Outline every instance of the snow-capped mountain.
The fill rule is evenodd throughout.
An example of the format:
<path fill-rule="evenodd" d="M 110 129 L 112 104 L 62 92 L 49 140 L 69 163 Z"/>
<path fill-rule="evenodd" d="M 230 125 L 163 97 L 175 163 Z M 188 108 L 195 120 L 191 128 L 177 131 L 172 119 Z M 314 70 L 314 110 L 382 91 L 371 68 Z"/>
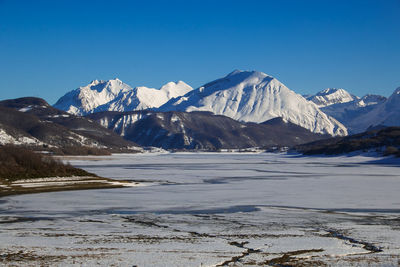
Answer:
<path fill-rule="evenodd" d="M 351 127 L 354 128 L 355 132 L 360 132 L 365 131 L 368 127 L 381 125 L 388 126 L 400 126 L 400 88 L 399 86 L 388 99 L 380 103 L 373 105 L 373 108 L 369 112 L 365 112 L 361 115 L 355 119 L 350 122 Z M 369 97 L 369 99 L 382 99 L 380 98 L 375 98 Z"/>
<path fill-rule="evenodd" d="M 361 99 L 365 105 L 365 106 L 369 106 L 378 104 L 382 103 L 387 100 L 387 98 L 383 96 L 380 95 L 368 94 L 361 98 Z"/>
<path fill-rule="evenodd" d="M 315 95 L 308 95 L 306 98 L 317 105 L 323 112 L 341 122 L 347 129 L 349 133 L 355 133 L 360 132 L 357 120 L 358 117 L 372 110 L 374 106 L 383 102 L 387 99 L 384 96 L 368 94 L 361 98 L 350 93 L 343 89 L 330 88 L 319 92 Z"/>
<path fill-rule="evenodd" d="M 335 104 L 345 103 L 353 101 L 357 99 L 358 99 L 358 97 L 351 94 L 345 90 L 343 89 L 331 88 L 329 88 L 319 92 L 315 95 L 309 96 L 308 95 L 307 100 L 314 102 L 319 108 L 329 106 Z"/>
<path fill-rule="evenodd" d="M 90 113 L 99 106 L 103 105 L 113 100 L 122 93 L 132 90 L 132 88 L 117 78 L 110 80 L 106 81 L 100 80 L 95 80 L 86 86 L 83 86 L 69 92 L 59 99 L 54 106 L 54 107 L 75 115 L 84 115 Z"/>
<path fill-rule="evenodd" d="M 150 108 L 157 108 L 164 104 L 171 99 L 185 94 L 194 89 L 182 81 L 176 82 L 170 82 L 158 89 L 143 87 L 137 87 L 133 89 L 126 92 L 122 92 L 121 94 L 111 101 L 103 105 L 96 108 L 93 112 L 104 111 L 118 111 L 122 112 L 127 111 L 142 110 Z"/>
<path fill-rule="evenodd" d="M 237 70 L 224 77 L 204 85 L 180 97 L 171 100 L 159 108 L 160 111 L 212 111 L 214 114 L 227 116 L 237 120 L 249 122 L 255 122 L 260 123 L 277 117 L 281 117 L 286 121 L 296 124 L 316 133 L 335 135 L 347 135 L 347 131 L 345 127 L 335 119 L 328 116 L 324 113 L 314 104 L 289 89 L 278 80 L 264 73 L 255 71 L 241 71 Z"/>
<path fill-rule="evenodd" d="M 334 104 L 320 108 L 323 112 L 339 121 L 347 127 L 348 131 L 352 134 L 357 133 L 367 129 L 361 129 L 357 126 L 358 124 L 357 119 L 361 116 L 367 113 L 373 109 L 377 105 L 385 101 L 386 99 L 385 97 L 377 95 L 367 95 L 361 98 L 356 97 L 353 101 L 341 103 Z"/>
<path fill-rule="evenodd" d="M 182 95 L 192 90 L 192 87 L 181 81 L 177 82 L 170 82 L 158 89 L 143 87 L 139 87 L 133 88 L 120 80 L 116 78 L 111 80 L 104 81 L 94 80 L 89 85 L 78 88 L 66 94 L 58 100 L 54 107 L 75 115 L 84 115 L 99 111 L 128 111 L 145 109 L 150 108 L 157 108 L 172 98 Z"/>

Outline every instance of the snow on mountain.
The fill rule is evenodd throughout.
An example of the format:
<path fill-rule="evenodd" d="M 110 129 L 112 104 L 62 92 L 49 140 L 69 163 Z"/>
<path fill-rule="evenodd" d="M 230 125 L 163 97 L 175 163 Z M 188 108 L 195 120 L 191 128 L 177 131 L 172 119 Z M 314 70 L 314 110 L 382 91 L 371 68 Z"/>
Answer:
<path fill-rule="evenodd" d="M 37 139 L 31 136 L 32 137 L 20 135 L 18 136 L 14 136 L 6 132 L 3 128 L 1 124 L 0 125 L 0 145 L 5 145 L 9 144 L 16 145 L 23 145 L 21 144 L 28 145 L 41 145 L 45 144 L 41 142 Z"/>
<path fill-rule="evenodd" d="M 357 120 L 359 117 L 371 111 L 377 105 L 384 102 L 386 98 L 382 96 L 369 94 L 361 98 L 356 97 L 353 101 L 346 102 L 333 104 L 320 108 L 323 112 L 332 117 L 333 117 L 347 127 L 348 131 L 352 134 L 360 132 L 360 130 L 358 126 L 359 122 Z"/>
<path fill-rule="evenodd" d="M 319 108 L 329 106 L 334 104 L 345 103 L 353 101 L 357 99 L 358 99 L 358 97 L 351 94 L 345 90 L 343 89 L 329 88 L 322 91 L 321 91 L 315 95 L 307 97 L 307 100 L 314 102 Z"/>
<path fill-rule="evenodd" d="M 94 80 L 89 85 L 78 88 L 66 94 L 58 100 L 54 107 L 68 112 L 75 115 L 84 115 L 99 111 L 130 111 L 158 107 L 174 97 L 182 95 L 192 90 L 192 87 L 181 81 L 177 82 L 170 82 L 158 89 L 143 87 L 139 87 L 133 88 L 116 78 L 111 80 L 104 81 Z"/>
<path fill-rule="evenodd" d="M 164 104 L 171 99 L 185 94 L 194 89 L 182 81 L 176 82 L 170 82 L 166 84 L 159 89 L 150 88 L 144 87 L 137 87 L 129 91 L 121 93 L 121 94 L 111 101 L 103 105 L 98 107 L 94 110 L 95 112 L 102 111 L 121 111 L 119 112 L 128 111 L 141 110 L 151 108 L 157 108 Z"/>
<path fill-rule="evenodd" d="M 114 99 L 123 92 L 127 92 L 133 89 L 129 86 L 117 78 L 115 79 L 105 81 L 101 80 L 95 80 L 86 86 L 80 87 L 66 94 L 58 100 L 54 107 L 68 112 L 75 115 L 84 115 L 92 112 L 97 107 L 105 104 Z"/>
<path fill-rule="evenodd" d="M 179 82 L 170 82 L 166 84 L 160 88 L 160 91 L 165 92 L 166 95 L 168 99 L 176 98 L 185 94 L 192 90 L 193 90 L 193 88 L 187 84 L 182 81 L 177 81 Z"/>
<path fill-rule="evenodd" d="M 368 94 L 364 96 L 361 99 L 366 106 L 374 105 L 379 104 L 387 100 L 387 98 L 383 96 L 380 95 Z"/>
<path fill-rule="evenodd" d="M 384 96 L 368 94 L 361 98 L 350 93 L 343 89 L 329 88 L 314 95 L 307 96 L 306 99 L 316 104 L 323 112 L 339 121 L 341 123 L 346 127 L 349 133 L 355 133 L 360 132 L 360 126 L 359 128 L 357 118 L 370 111 L 378 104 L 383 102 L 387 99 Z"/>
<path fill-rule="evenodd" d="M 255 122 L 261 123 L 276 117 L 281 117 L 285 120 L 296 124 L 316 133 L 335 135 L 347 135 L 347 130 L 341 123 L 323 113 L 317 106 L 289 89 L 276 79 L 264 73 L 255 71 L 242 71 L 236 70 L 225 77 L 211 82 L 180 97 L 171 100 L 164 105 L 160 107 L 159 111 L 210 111 L 215 114 L 227 116 L 237 120 Z"/>
<path fill-rule="evenodd" d="M 400 88 L 399 86 L 388 99 L 380 103 L 373 106 L 373 109 L 368 112 L 366 112 L 350 122 L 351 127 L 354 128 L 355 132 L 360 132 L 365 131 L 368 127 L 381 125 L 388 126 L 400 126 Z M 382 99 L 380 98 L 374 98 L 377 99 Z"/>

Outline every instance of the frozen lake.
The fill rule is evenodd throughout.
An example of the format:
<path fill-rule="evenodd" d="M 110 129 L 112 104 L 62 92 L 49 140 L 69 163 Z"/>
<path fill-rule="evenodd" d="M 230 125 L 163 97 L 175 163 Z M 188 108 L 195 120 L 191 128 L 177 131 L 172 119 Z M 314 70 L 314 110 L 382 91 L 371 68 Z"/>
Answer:
<path fill-rule="evenodd" d="M 361 156 L 349 157 L 302 157 L 284 154 L 196 153 L 167 153 L 158 154 L 116 155 L 109 157 L 96 157 L 68 160 L 71 164 L 104 177 L 139 181 L 142 186 L 116 189 L 58 192 L 0 198 L 0 263 L 28 264 L 36 265 L 42 263 L 57 265 L 151 266 L 202 266 L 297 265 L 304 264 L 325 265 L 375 265 L 397 266 L 400 262 L 400 165 L 373 163 L 374 158 Z"/>

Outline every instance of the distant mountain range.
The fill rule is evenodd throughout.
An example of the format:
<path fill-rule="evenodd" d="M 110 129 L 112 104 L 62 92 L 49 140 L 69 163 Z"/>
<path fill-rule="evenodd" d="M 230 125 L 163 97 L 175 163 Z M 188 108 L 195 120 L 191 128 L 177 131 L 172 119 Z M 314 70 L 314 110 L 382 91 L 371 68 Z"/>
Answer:
<path fill-rule="evenodd" d="M 253 71 L 241 71 L 237 70 L 224 77 L 206 84 L 194 90 L 184 82 L 169 83 L 157 90 L 145 87 L 137 87 L 133 89 L 117 79 L 108 81 L 95 81 L 87 86 L 81 87 L 68 93 L 57 101 L 54 107 L 64 110 L 73 114 L 84 115 L 101 111 L 131 111 L 149 109 L 160 111 L 180 111 L 184 112 L 197 111 L 209 111 L 217 115 L 223 115 L 239 121 L 260 123 L 275 118 L 280 117 L 285 121 L 298 125 L 315 133 L 321 134 L 338 135 L 342 136 L 347 134 L 347 130 L 340 122 L 324 113 L 315 105 L 289 89 L 276 79 L 261 72 Z"/>
<path fill-rule="evenodd" d="M 85 115 L 101 111 L 118 111 L 122 112 L 126 111 L 141 110 L 159 107 L 171 99 L 185 94 L 194 89 L 182 81 L 174 82 L 170 82 L 166 84 L 159 89 L 144 87 L 137 87 L 133 88 L 118 79 L 112 80 L 104 81 L 94 80 L 89 85 L 81 87 L 69 92 L 58 100 L 54 107 L 75 115 Z"/>
<path fill-rule="evenodd" d="M 377 95 L 356 96 L 343 89 L 328 88 L 314 95 L 302 96 L 291 90 L 275 78 L 262 72 L 235 70 L 227 75 L 195 89 L 181 81 L 168 83 L 158 89 L 143 87 L 132 87 L 117 79 L 105 81 L 97 80 L 69 92 L 59 99 L 53 108 L 42 99 L 29 98 L 1 101 L 0 108 L 3 115 L 0 119 L 0 144 L 11 143 L 60 147 L 79 146 L 120 149 L 137 145 L 162 147 L 169 149 L 207 149 L 288 146 L 296 145 L 332 136 L 339 137 L 362 132 L 368 129 L 390 126 L 400 126 L 400 87 L 388 98 Z"/>
<path fill-rule="evenodd" d="M 346 103 L 356 100 L 358 97 L 354 95 L 351 94 L 345 90 L 344 89 L 328 88 L 317 93 L 317 94 L 306 97 L 307 100 L 311 101 L 316 104 L 319 108 L 323 108 L 329 106 L 337 104 Z"/>
<path fill-rule="evenodd" d="M 73 114 L 84 115 L 104 111 L 128 112 L 149 109 L 160 112 L 175 111 L 185 112 L 198 111 L 209 111 L 216 115 L 224 115 L 240 122 L 252 122 L 261 123 L 276 118 L 282 118 L 284 122 L 289 122 L 307 129 L 314 133 L 340 136 L 362 132 L 371 127 L 380 126 L 400 126 L 398 98 L 398 88 L 389 99 L 382 96 L 369 94 L 362 97 L 354 95 L 343 89 L 331 88 L 325 89 L 316 94 L 303 97 L 288 88 L 278 80 L 264 73 L 256 71 L 244 71 L 236 70 L 223 77 L 195 89 L 181 81 L 175 83 L 171 82 L 158 89 L 143 87 L 133 88 L 117 79 L 108 81 L 94 81 L 90 84 L 72 91 L 63 96 L 54 106 Z"/>
<path fill-rule="evenodd" d="M 378 126 L 400 126 L 400 88 L 397 88 L 392 95 L 388 98 L 378 95 L 368 94 L 360 98 L 349 93 L 343 89 L 326 89 L 315 95 L 307 97 L 308 100 L 317 104 L 323 112 L 333 117 L 345 125 L 350 133 L 359 133 Z"/>

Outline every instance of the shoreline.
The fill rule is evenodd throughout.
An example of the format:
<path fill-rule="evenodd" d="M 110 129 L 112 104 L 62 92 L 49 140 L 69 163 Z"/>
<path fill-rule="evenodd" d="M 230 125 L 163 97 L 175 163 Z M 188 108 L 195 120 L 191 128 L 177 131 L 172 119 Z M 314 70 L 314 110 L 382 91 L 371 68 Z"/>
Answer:
<path fill-rule="evenodd" d="M 132 182 L 124 180 L 117 180 L 93 176 L 73 176 L 69 177 L 54 177 L 46 178 L 24 179 L 6 183 L 0 179 L 0 198 L 2 197 L 25 194 L 30 194 L 52 192 L 82 190 L 108 189 L 139 186 L 140 182 Z"/>

